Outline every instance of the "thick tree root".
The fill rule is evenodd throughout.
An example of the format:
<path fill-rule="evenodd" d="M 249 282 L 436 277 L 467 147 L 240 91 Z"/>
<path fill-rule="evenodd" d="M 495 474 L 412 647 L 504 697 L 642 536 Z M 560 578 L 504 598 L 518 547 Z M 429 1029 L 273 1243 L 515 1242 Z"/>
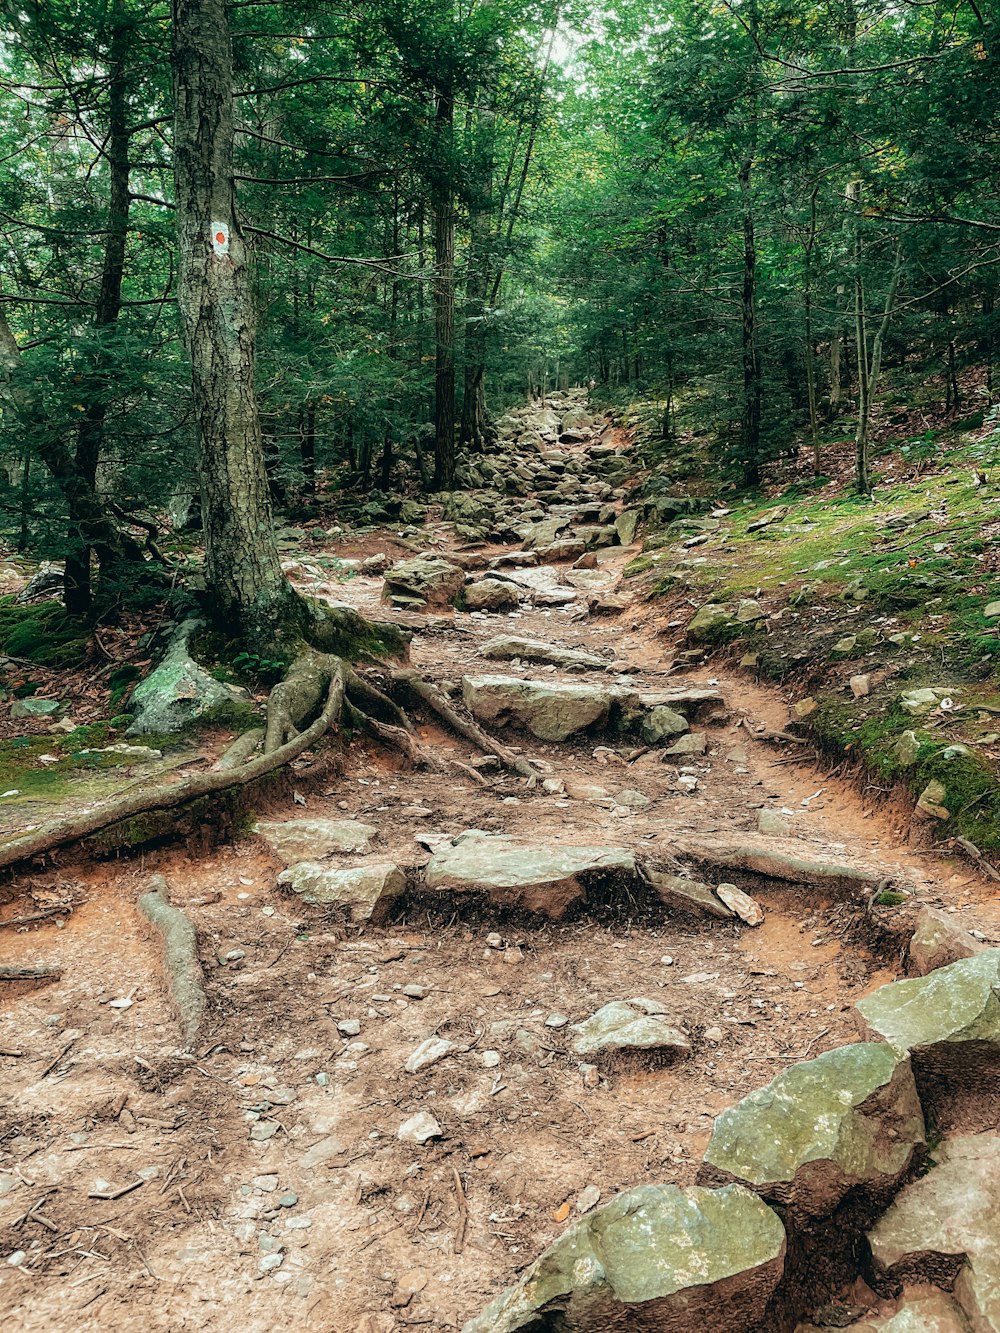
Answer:
<path fill-rule="evenodd" d="M 317 743 L 340 716 L 345 698 L 345 667 L 339 660 L 330 658 L 335 665 L 331 673 L 325 703 L 318 717 L 304 730 L 277 748 L 234 767 L 195 774 L 179 783 L 148 787 L 143 784 L 93 810 L 42 826 L 28 833 L 16 836 L 0 845 L 0 868 L 82 839 L 121 821 L 152 811 L 172 809 L 203 797 L 248 784 L 277 770 Z"/>
<path fill-rule="evenodd" d="M 181 911 L 170 904 L 167 897 L 168 890 L 166 879 L 155 874 L 151 879 L 151 889 L 139 899 L 139 909 L 160 935 L 171 1000 L 181 1027 L 183 1051 L 189 1052 L 194 1049 L 206 1007 L 203 972 L 197 952 L 196 932 L 191 922 Z"/>
<path fill-rule="evenodd" d="M 455 731 L 487 754 L 494 754 L 508 770 L 516 772 L 531 780 L 538 780 L 544 776 L 541 770 L 524 757 L 516 754 L 503 744 L 480 729 L 474 722 L 464 717 L 454 709 L 437 686 L 409 670 L 398 670 L 392 673 L 393 681 L 403 685 L 418 697 Z"/>
<path fill-rule="evenodd" d="M 417 767 L 439 772 L 446 771 L 445 766 L 432 751 L 422 746 L 410 732 L 409 726 L 397 726 L 385 723 L 364 712 L 349 701 L 345 706 L 345 719 L 350 720 L 404 755 Z"/>

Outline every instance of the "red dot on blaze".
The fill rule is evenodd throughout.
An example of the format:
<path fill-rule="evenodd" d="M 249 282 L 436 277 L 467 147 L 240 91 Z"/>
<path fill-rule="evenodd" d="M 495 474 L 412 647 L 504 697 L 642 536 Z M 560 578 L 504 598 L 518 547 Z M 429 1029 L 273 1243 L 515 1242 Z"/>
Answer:
<path fill-rule="evenodd" d="M 215 237 L 216 241 L 220 245 L 224 243 L 226 238 L 224 232 L 220 231 L 217 232 Z"/>

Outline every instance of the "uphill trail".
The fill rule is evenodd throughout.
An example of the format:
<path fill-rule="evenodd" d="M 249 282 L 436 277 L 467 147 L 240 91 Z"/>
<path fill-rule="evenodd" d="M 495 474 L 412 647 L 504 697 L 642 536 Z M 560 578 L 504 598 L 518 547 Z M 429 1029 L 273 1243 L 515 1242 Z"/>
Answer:
<path fill-rule="evenodd" d="M 773 739 L 789 723 L 786 699 L 708 664 L 677 670 L 677 641 L 621 576 L 639 550 L 624 473 L 630 441 L 570 393 L 515 413 L 494 469 L 515 477 L 528 513 L 527 538 L 467 541 L 454 521 L 428 520 L 416 576 L 372 572 L 409 552 L 392 532 L 347 535 L 326 550 L 354 575 L 342 582 L 296 557 L 290 572 L 304 590 L 372 612 L 412 628 L 411 665 L 457 713 L 499 739 L 531 775 L 511 769 L 417 701 L 417 739 L 435 763 L 418 769 L 376 740 L 356 735 L 327 782 L 273 799 L 254 832 L 202 853 L 170 847 L 118 862 L 67 861 L 79 898 L 73 915 L 0 932 L 0 966 L 42 962 L 60 975 L 50 984 L 8 983 L 0 1008 L 0 1303 L 8 1329 L 333 1329 L 359 1333 L 462 1328 L 574 1219 L 617 1191 L 647 1182 L 693 1183 L 717 1113 L 791 1064 L 855 1039 L 854 1002 L 898 973 L 906 936 L 877 901 L 887 888 L 910 895 L 899 910 L 910 924 L 919 904 L 939 905 L 989 935 L 1000 930 L 989 890 L 962 864 L 908 846 L 907 812 L 828 773 L 808 748 Z M 155 873 L 196 928 L 208 1009 L 193 1056 L 181 1055 L 156 939 L 135 905 Z"/>

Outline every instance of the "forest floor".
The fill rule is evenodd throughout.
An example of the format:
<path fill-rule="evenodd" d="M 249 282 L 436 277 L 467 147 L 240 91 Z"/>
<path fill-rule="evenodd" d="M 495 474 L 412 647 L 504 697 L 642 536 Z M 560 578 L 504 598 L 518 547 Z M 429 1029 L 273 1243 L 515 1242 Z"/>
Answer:
<path fill-rule="evenodd" d="M 7 983 L 0 998 L 0 1307 L 9 1330 L 330 1328 L 342 1333 L 459 1328 L 597 1198 L 646 1181 L 692 1183 L 716 1113 L 794 1062 L 854 1039 L 853 1002 L 900 972 L 900 939 L 862 901 L 828 889 L 755 886 L 764 924 L 648 914 L 623 901 L 555 923 L 499 918 L 481 906 L 411 904 L 385 926 L 345 926 L 276 887 L 280 865 L 256 837 L 208 850 L 172 847 L 114 862 L 64 855 L 58 870 L 21 874 L 9 887 L 0 925 L 71 902 L 73 910 L 0 932 L 0 966 L 41 963 L 62 973 L 52 984 Z M 588 593 L 635 592 L 616 615 L 582 615 L 582 603 L 497 614 L 460 611 L 424 618 L 412 646 L 412 666 L 439 682 L 471 672 L 580 680 L 560 670 L 486 662 L 481 646 L 500 631 L 589 651 L 608 661 L 602 679 L 648 691 L 685 684 L 716 686 L 725 701 L 694 725 L 707 736 L 707 753 L 690 759 L 692 791 L 658 752 L 591 737 L 552 745 L 521 736 L 523 751 L 551 765 L 549 791 L 512 776 L 472 778 L 413 770 L 374 742 L 355 736 L 334 779 L 275 800 L 269 818 L 354 818 L 374 825 L 376 858 L 412 867 L 428 859 L 424 836 L 500 830 L 531 846 L 623 846 L 670 864 L 689 843 L 744 842 L 867 870 L 910 890 L 913 902 L 942 906 L 992 940 L 1000 940 L 1000 902 L 964 861 L 910 845 L 910 806 L 831 772 L 809 747 L 778 746 L 752 733 L 784 729 L 797 687 L 755 684 L 733 668 L 674 669 L 681 633 L 621 575 L 640 547 L 605 547 L 581 584 Z M 142 928 L 135 903 L 156 871 L 196 926 L 210 1008 L 195 1060 L 181 1061 L 156 941 Z M 691 1040 L 691 1055 L 671 1063 L 581 1068 L 566 1028 L 608 1002 L 638 995 L 660 1001 Z M 308 590 L 383 615 L 382 578 L 361 576 Z M 426 721 L 417 729 L 424 744 L 469 766 L 476 748 Z M 448 1057 L 414 1075 L 403 1069 L 415 1046 L 433 1034 L 455 1043 Z M 328 546 L 343 560 L 394 548 L 389 532 Z M 420 1111 L 432 1113 L 441 1132 L 422 1145 L 396 1137 L 400 1126 Z M 428 525 L 427 543 L 446 554 L 456 543 L 450 525 Z M 760 834 L 762 811 L 778 816 L 780 833 Z M 564 564 L 545 576 L 566 589 L 571 571 Z M 480 547 L 482 563 L 506 548 Z"/>

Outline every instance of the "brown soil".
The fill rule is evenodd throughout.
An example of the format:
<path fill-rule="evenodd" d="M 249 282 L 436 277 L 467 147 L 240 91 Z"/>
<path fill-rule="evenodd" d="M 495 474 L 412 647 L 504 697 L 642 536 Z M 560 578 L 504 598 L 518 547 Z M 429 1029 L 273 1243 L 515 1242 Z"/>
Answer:
<path fill-rule="evenodd" d="M 854 1039 L 853 1001 L 898 973 L 898 952 L 853 899 L 752 884 L 767 913 L 761 928 L 685 919 L 620 903 L 600 914 L 548 925 L 496 919 L 480 908 L 413 906 L 384 928 L 344 928 L 276 888 L 277 865 L 252 837 L 204 856 L 173 849 L 114 864 L 78 861 L 20 882 L 3 916 L 27 915 L 70 881 L 76 910 L 16 929 L 0 929 L 0 965 L 42 962 L 63 970 L 59 982 L 0 998 L 0 1301 L 8 1329 L 328 1329 L 374 1333 L 409 1327 L 458 1329 L 573 1219 L 581 1190 L 596 1185 L 602 1197 L 643 1182 L 692 1183 L 716 1113 L 793 1062 Z M 692 762 L 699 788 L 687 795 L 655 751 L 626 762 L 631 747 L 599 739 L 558 746 L 508 736 L 560 776 L 645 794 L 650 806 L 629 814 L 611 800 L 575 800 L 501 776 L 482 788 L 463 777 L 406 771 L 396 757 L 356 738 L 334 783 L 269 813 L 360 817 L 378 827 L 376 855 L 414 866 L 427 856 L 415 835 L 489 828 L 543 843 L 627 845 L 668 863 L 684 838 L 738 840 L 756 832 L 758 810 L 786 811 L 791 830 L 777 848 L 874 869 L 927 901 L 974 910 L 979 928 L 1000 935 L 994 896 L 963 866 L 909 849 L 905 812 L 879 804 L 810 760 L 751 738 L 742 723 L 785 725 L 786 700 L 735 677 L 718 681 L 729 706 L 704 723 L 711 753 Z M 578 609 L 436 618 L 413 642 L 412 664 L 440 681 L 473 669 L 550 676 L 543 668 L 511 668 L 477 656 L 483 639 L 507 631 L 603 653 L 646 689 L 664 685 L 670 648 L 639 603 L 616 618 L 577 618 Z M 571 1052 L 568 1028 L 545 1023 L 558 1014 L 574 1023 L 608 1001 L 638 994 L 661 1000 L 692 1037 L 693 1054 L 672 1064 L 604 1068 L 596 1087 Z M 180 1061 L 155 941 L 144 930 L 134 903 L 155 869 L 197 926 L 210 1012 L 197 1058 Z M 356 576 L 319 588 L 308 589 L 383 615 L 381 580 Z M 432 1033 L 455 1041 L 458 1051 L 415 1077 L 402 1069 L 409 1052 Z M 436 1116 L 443 1135 L 423 1147 L 397 1139 L 399 1124 L 421 1109 Z M 472 747 L 424 721 L 423 741 L 467 764 Z M 599 582 L 611 588 L 634 551 L 601 552 Z M 329 551 L 350 556 L 395 548 L 368 540 Z M 261 1259 L 277 1243 L 285 1248 L 281 1266 L 262 1272 Z M 345 1038 L 337 1025 L 353 1018 L 361 1032 Z M 402 995 L 408 983 L 425 988 L 424 999 Z"/>

